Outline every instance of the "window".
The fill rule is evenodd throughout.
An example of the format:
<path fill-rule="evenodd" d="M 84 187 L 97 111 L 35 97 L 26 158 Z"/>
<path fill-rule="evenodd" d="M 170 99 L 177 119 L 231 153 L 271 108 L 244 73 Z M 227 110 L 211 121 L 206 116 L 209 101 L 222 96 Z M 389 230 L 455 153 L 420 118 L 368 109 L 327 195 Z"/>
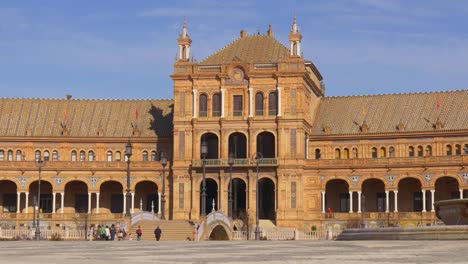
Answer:
<path fill-rule="evenodd" d="M 395 151 L 394 147 L 390 147 L 389 150 L 389 156 L 391 157 L 395 157 Z"/>
<path fill-rule="evenodd" d="M 335 159 L 340 159 L 341 157 L 341 150 L 338 148 L 336 148 L 335 151 Z"/>
<path fill-rule="evenodd" d="M 151 161 L 157 161 L 157 155 L 156 151 L 152 151 L 151 154 Z"/>
<path fill-rule="evenodd" d="M 117 161 L 121 161 L 121 152 L 120 151 L 116 151 L 115 156 L 115 160 Z"/>
<path fill-rule="evenodd" d="M 107 154 L 107 161 L 110 162 L 113 160 L 113 155 L 112 151 L 108 151 Z"/>
<path fill-rule="evenodd" d="M 143 161 L 146 161 L 144 162 L 148 161 L 148 152 L 147 151 L 143 151 Z"/>
<path fill-rule="evenodd" d="M 274 116 L 278 114 L 278 97 L 276 92 L 270 92 L 269 95 L 269 100 L 268 98 L 269 103 L 268 105 L 269 111 L 269 115 Z"/>
<path fill-rule="evenodd" d="M 261 92 L 257 92 L 255 96 L 255 115 L 258 116 L 263 116 L 264 102 L 264 98 L 262 93 Z"/>
<path fill-rule="evenodd" d="M 380 150 L 380 157 L 381 157 L 385 158 L 386 156 L 386 148 L 385 147 L 381 147 Z"/>
<path fill-rule="evenodd" d="M 446 154 L 447 156 L 451 156 L 452 154 L 452 146 L 451 145 L 447 145 L 446 148 Z"/>
<path fill-rule="evenodd" d="M 426 145 L 426 156 L 432 156 L 432 148 L 429 144 L 427 147 Z"/>
<path fill-rule="evenodd" d="M 71 153 L 71 161 L 77 161 L 77 153 L 74 149 Z"/>
<path fill-rule="evenodd" d="M 40 150 L 36 150 L 35 153 L 35 160 L 38 161 L 40 160 L 41 156 L 41 151 Z"/>
<path fill-rule="evenodd" d="M 358 158 L 358 150 L 355 146 L 353 149 L 353 158 Z"/>
<path fill-rule="evenodd" d="M 377 211 L 380 212 L 384 212 L 386 209 L 386 193 L 376 193 L 377 205 Z"/>
<path fill-rule="evenodd" d="M 409 148 L 409 157 L 414 157 L 415 155 L 414 148 L 415 147 L 411 146 Z"/>
<path fill-rule="evenodd" d="M 3 209 L 2 213 L 5 212 L 15 213 L 17 210 L 17 194 L 15 193 L 7 193 L 3 194 L 3 202 L 2 207 L 3 205 Z"/>
<path fill-rule="evenodd" d="M 88 154 L 88 161 L 95 161 L 95 155 L 94 151 L 89 151 Z"/>
<path fill-rule="evenodd" d="M 8 158 L 7 156 L 8 160 L 9 161 L 13 161 L 13 150 L 8 150 Z"/>
<path fill-rule="evenodd" d="M 321 158 L 321 150 L 319 149 L 315 149 L 315 159 L 318 160 Z"/>
<path fill-rule="evenodd" d="M 243 107 L 242 96 L 240 95 L 234 95 L 233 98 L 233 115 L 236 116 L 242 116 L 243 110 L 242 112 Z"/>
<path fill-rule="evenodd" d="M 457 145 L 459 144 L 455 145 L 455 155 L 459 156 L 460 154 L 461 156 L 461 145 Z"/>
<path fill-rule="evenodd" d="M 349 206 L 350 194 L 348 193 L 340 193 L 339 195 L 340 205 L 339 210 L 340 208 L 340 212 L 349 212 Z"/>
<path fill-rule="evenodd" d="M 418 157 L 422 157 L 424 153 L 423 152 L 423 147 L 422 146 L 418 146 L 417 149 L 417 151 Z"/>
<path fill-rule="evenodd" d="M 85 161 L 85 151 L 80 151 L 80 161 Z"/>
<path fill-rule="evenodd" d="M 54 161 L 58 161 L 59 160 L 59 156 L 58 151 L 54 150 L 52 154 L 52 160 Z"/>
<path fill-rule="evenodd" d="M 464 147 L 464 154 L 467 155 L 468 155 L 468 144 L 465 144 Z"/>
<path fill-rule="evenodd" d="M 3 161 L 4 159 L 4 154 L 5 156 L 4 150 L 0 150 L 0 161 Z"/>
<path fill-rule="evenodd" d="M 345 159 L 349 159 L 349 149 L 347 148 L 345 148 L 343 152 L 343 158 Z"/>
<path fill-rule="evenodd" d="M 201 94 L 199 98 L 199 116 L 202 117 L 207 117 L 207 95 L 205 94 Z"/>
<path fill-rule="evenodd" d="M 377 148 L 373 147 L 371 151 L 372 158 L 377 158 L 378 157 Z"/>
<path fill-rule="evenodd" d="M 212 115 L 213 117 L 217 117 L 221 116 L 221 97 L 219 93 L 215 93 L 213 96 L 212 101 Z"/>
<path fill-rule="evenodd" d="M 47 149 L 45 152 L 44 150 L 44 161 L 49 161 L 50 159 L 50 153 Z"/>
<path fill-rule="evenodd" d="M 17 150 L 16 153 L 16 159 L 17 161 L 21 161 L 22 159 L 22 151 L 21 150 Z"/>

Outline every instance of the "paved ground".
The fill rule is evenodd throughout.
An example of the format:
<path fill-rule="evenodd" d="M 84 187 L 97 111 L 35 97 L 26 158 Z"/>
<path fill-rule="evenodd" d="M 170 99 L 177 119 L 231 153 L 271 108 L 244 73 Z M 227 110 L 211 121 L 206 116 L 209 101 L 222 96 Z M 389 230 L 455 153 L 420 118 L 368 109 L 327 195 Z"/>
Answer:
<path fill-rule="evenodd" d="M 109 263 L 115 264 L 128 263 L 254 263 L 262 262 L 277 263 L 404 263 L 468 263 L 468 256 L 467 241 L 319 241 L 289 241 L 277 242 L 273 241 L 221 242 L 142 242 L 134 241 L 112 242 L 84 242 L 14 241 L 16 242 L 0 242 L 0 263 L 64 263 L 68 264 Z"/>

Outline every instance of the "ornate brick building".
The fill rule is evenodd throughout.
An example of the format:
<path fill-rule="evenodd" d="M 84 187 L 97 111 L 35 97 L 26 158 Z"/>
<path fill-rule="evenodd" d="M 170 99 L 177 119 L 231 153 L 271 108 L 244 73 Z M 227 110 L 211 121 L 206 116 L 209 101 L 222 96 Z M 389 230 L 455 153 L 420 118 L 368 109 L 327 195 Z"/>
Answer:
<path fill-rule="evenodd" d="M 406 225 L 427 224 L 435 221 L 432 201 L 467 196 L 468 184 L 468 90 L 426 93 L 333 97 L 326 97 L 322 75 L 312 62 L 304 59 L 301 49 L 302 36 L 295 19 L 289 37 L 289 48 L 277 41 L 270 26 L 266 35 L 248 35 L 242 30 L 239 38 L 201 62 L 190 59 L 191 40 L 185 24 L 178 40 L 179 55 L 174 67 L 174 100 L 114 100 L 0 99 L 0 208 L 3 220 L 14 221 L 27 225 L 31 221 L 39 174 L 36 160 L 42 157 L 47 161 L 42 165 L 40 208 L 46 219 L 68 222 L 78 213 L 90 213 L 94 219 L 122 219 L 125 206 L 126 177 L 125 144 L 130 140 L 134 148 L 131 164 L 131 212 L 146 211 L 160 212 L 163 168 L 158 160 L 163 150 L 169 158 L 165 188 L 167 218 L 200 221 L 203 207 L 207 210 L 229 211 L 229 190 L 232 190 L 232 216 L 253 223 L 258 208 L 259 217 L 279 226 L 307 229 L 326 223 L 351 226 L 359 224 L 362 219 L 377 225 L 384 223 Z M 203 176 L 206 175 L 206 200 L 202 207 Z M 206 153 L 202 154 L 202 145 L 206 146 Z"/>

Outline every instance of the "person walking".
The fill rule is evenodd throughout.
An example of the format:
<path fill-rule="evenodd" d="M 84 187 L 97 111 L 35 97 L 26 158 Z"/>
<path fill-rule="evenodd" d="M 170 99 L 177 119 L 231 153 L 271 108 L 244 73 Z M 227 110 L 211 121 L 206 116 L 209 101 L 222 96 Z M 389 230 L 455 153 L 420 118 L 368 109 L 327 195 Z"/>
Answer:
<path fill-rule="evenodd" d="M 113 223 L 110 228 L 110 240 L 113 241 L 115 240 L 116 230 L 115 226 Z"/>
<path fill-rule="evenodd" d="M 154 231 L 154 234 L 157 242 L 158 241 L 159 241 L 161 237 L 162 231 L 158 225 Z"/>
<path fill-rule="evenodd" d="M 142 231 L 141 226 L 138 226 L 138 229 L 136 231 L 137 236 L 137 240 L 140 241 L 142 236 Z"/>
<path fill-rule="evenodd" d="M 110 238 L 110 230 L 108 226 L 106 224 L 105 231 L 105 239 L 107 242 Z"/>

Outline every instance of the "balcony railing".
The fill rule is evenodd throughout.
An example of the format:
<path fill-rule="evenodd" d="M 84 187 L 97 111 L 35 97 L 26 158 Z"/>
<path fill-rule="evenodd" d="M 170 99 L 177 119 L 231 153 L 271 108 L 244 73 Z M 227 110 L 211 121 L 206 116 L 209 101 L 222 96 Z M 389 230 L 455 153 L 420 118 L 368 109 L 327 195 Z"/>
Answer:
<path fill-rule="evenodd" d="M 106 161 L 50 161 L 42 165 L 42 169 L 46 171 L 49 170 L 62 170 L 60 171 L 73 170 L 126 170 L 127 166 L 126 161 L 114 161 L 110 162 Z M 0 170 L 15 170 L 13 171 L 22 170 L 26 171 L 33 170 L 37 170 L 38 168 L 37 162 L 33 161 L 0 161 Z M 131 166 L 132 170 L 145 170 L 149 169 L 153 170 L 162 169 L 162 165 L 158 162 L 140 161 L 132 161 Z"/>
<path fill-rule="evenodd" d="M 206 159 L 204 164 L 208 167 L 227 167 L 229 166 L 228 161 L 229 160 L 219 159 Z M 257 160 L 253 159 L 234 159 L 234 163 L 233 166 L 236 167 L 254 167 L 257 165 Z M 263 158 L 265 159 L 260 159 L 258 160 L 258 164 L 260 167 L 273 166 L 277 166 L 278 162 L 276 158 Z M 201 167 L 203 163 L 203 160 L 192 160 L 192 166 L 195 167 Z"/>

